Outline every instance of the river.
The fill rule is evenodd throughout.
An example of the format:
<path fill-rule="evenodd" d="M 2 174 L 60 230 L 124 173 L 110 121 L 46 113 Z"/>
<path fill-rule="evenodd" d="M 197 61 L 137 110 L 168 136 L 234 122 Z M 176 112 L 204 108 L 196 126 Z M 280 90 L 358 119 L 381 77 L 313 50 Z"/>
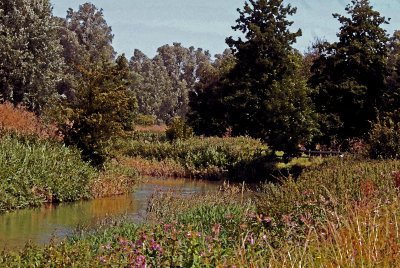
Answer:
<path fill-rule="evenodd" d="M 0 215 L 0 251 L 4 248 L 9 249 L 15 249 L 23 247 L 30 240 L 37 245 L 43 245 L 48 242 L 54 234 L 57 238 L 62 238 L 74 232 L 78 226 L 93 226 L 101 220 L 110 217 L 127 216 L 127 218 L 138 223 L 143 222 L 145 216 L 148 199 L 157 188 L 167 191 L 168 189 L 175 188 L 180 189 L 183 195 L 213 191 L 217 190 L 219 184 L 210 182 L 196 181 L 184 179 L 162 179 L 148 178 L 145 182 L 138 184 L 136 188 L 132 193 L 121 196 L 118 196 L 71 203 L 51 204 L 47 204 L 39 208 L 19 210 L 11 213 Z"/>

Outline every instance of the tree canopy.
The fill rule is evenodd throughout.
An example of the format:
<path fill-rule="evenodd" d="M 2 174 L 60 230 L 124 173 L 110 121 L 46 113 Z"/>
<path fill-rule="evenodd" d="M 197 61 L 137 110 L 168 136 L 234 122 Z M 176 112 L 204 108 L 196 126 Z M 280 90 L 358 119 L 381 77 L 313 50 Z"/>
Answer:
<path fill-rule="evenodd" d="M 15 104 L 21 104 L 38 113 L 40 113 L 56 94 L 56 85 L 64 70 L 64 62 L 60 56 L 62 49 L 56 36 L 57 26 L 56 21 L 52 14 L 51 6 L 48 0 L 33 1 L 27 0 L 2 0 L 0 6 L 0 97 Z"/>
<path fill-rule="evenodd" d="M 262 0 L 256 1 L 250 0 L 242 10 L 238 9 L 240 16 L 232 28 L 244 34 L 245 40 L 229 37 L 226 41 L 236 57 L 235 67 L 228 73 L 226 81 L 221 88 L 223 92 L 222 102 L 225 107 L 226 119 L 228 124 L 232 129 L 234 135 L 248 135 L 264 139 L 273 149 L 283 150 L 289 153 L 295 152 L 298 145 L 309 142 L 317 131 L 315 126 L 311 100 L 309 96 L 310 90 L 306 85 L 305 80 L 299 74 L 299 55 L 291 46 L 301 34 L 301 30 L 292 33 L 289 28 L 293 23 L 286 18 L 297 11 L 289 5 L 284 6 L 282 0 Z"/>
<path fill-rule="evenodd" d="M 335 139 L 341 139 L 364 136 L 370 128 L 370 121 L 374 121 L 380 112 L 385 111 L 386 79 L 389 73 L 387 57 L 388 51 L 387 43 L 389 39 L 387 33 L 381 26 L 387 23 L 386 19 L 373 9 L 368 0 L 353 0 L 345 9 L 349 17 L 333 14 L 342 25 L 338 34 L 339 41 L 332 44 L 326 42 L 318 46 L 320 56 L 315 62 L 313 68 L 314 75 L 310 79 L 310 84 L 318 90 L 314 99 L 317 110 L 321 115 L 321 123 L 325 137 L 325 143 Z"/>

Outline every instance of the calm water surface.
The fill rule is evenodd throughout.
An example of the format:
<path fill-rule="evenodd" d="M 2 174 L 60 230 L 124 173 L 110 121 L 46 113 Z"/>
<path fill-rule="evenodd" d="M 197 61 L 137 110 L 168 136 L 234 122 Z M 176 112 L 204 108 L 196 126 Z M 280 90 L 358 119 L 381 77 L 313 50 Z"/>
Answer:
<path fill-rule="evenodd" d="M 214 191 L 218 188 L 219 183 L 199 182 L 182 179 L 148 179 L 147 182 L 138 185 L 134 192 L 128 195 L 72 203 L 56 204 L 51 204 L 35 209 L 27 209 L 21 210 L 11 213 L 0 215 L 0 251 L 4 248 L 12 249 L 23 247 L 27 241 L 31 240 L 35 243 L 41 245 L 47 243 L 52 236 L 55 235 L 60 238 L 72 233 L 79 225 L 87 226 L 96 224 L 99 220 L 112 216 L 117 216 L 126 215 L 135 222 L 141 222 L 144 218 L 148 199 L 157 188 L 167 191 L 168 189 L 175 188 L 180 189 L 184 195 L 195 193 Z"/>

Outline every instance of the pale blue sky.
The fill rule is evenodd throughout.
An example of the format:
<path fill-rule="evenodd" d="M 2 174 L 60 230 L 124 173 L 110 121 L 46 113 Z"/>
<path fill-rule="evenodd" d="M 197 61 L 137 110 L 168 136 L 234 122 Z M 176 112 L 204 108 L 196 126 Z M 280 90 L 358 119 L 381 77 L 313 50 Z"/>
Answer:
<path fill-rule="evenodd" d="M 132 57 L 134 49 L 139 49 L 147 55 L 152 56 L 156 53 L 156 49 L 165 44 L 172 44 L 172 42 L 179 42 L 188 47 L 193 45 L 210 51 L 212 55 L 220 53 L 226 48 L 225 37 L 237 35 L 231 28 L 238 16 L 236 9 L 244 6 L 244 0 L 121 0 L 90 0 L 96 7 L 103 9 L 104 16 L 109 26 L 111 26 L 114 34 L 113 46 L 118 53 L 125 53 L 128 58 Z M 303 36 L 299 38 L 295 47 L 303 53 L 317 37 L 326 39 L 331 42 L 336 41 L 336 37 L 340 24 L 332 17 L 332 13 L 346 14 L 344 9 L 351 0 L 284 0 L 297 8 L 297 14 L 291 17 L 294 22 L 294 28 L 302 28 Z M 375 9 L 387 18 L 391 18 L 390 24 L 385 26 L 389 34 L 393 34 L 394 30 L 400 29 L 400 0 L 370 0 Z M 78 10 L 80 4 L 85 4 L 86 0 L 50 0 L 53 6 L 53 12 L 56 16 L 65 17 L 67 8 Z"/>

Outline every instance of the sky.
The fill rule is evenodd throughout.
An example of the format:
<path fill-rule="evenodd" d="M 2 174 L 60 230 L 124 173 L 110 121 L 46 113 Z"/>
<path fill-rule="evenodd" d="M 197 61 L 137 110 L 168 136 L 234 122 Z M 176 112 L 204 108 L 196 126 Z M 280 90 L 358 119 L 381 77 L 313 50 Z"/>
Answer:
<path fill-rule="evenodd" d="M 123 53 L 129 58 L 133 55 L 134 50 L 138 49 L 150 57 L 155 55 L 158 47 L 175 42 L 181 43 L 185 47 L 193 46 L 209 50 L 212 55 L 221 53 L 228 47 L 225 42 L 226 37 L 239 35 L 231 29 L 239 15 L 236 9 L 244 7 L 244 0 L 118 0 L 90 0 L 96 7 L 103 10 L 103 14 L 114 35 L 113 46 L 119 55 Z M 332 13 L 346 14 L 344 9 L 351 0 L 284 0 L 286 4 L 290 4 L 297 8 L 297 13 L 289 18 L 294 21 L 293 30 L 301 29 L 303 34 L 294 46 L 301 52 L 305 52 L 317 38 L 333 42 L 337 40 L 336 35 L 339 30 L 340 25 L 338 21 L 332 17 Z M 400 0 L 371 0 L 370 2 L 374 8 L 387 18 L 391 18 L 389 25 L 383 26 L 391 36 L 395 30 L 400 29 Z M 79 5 L 85 3 L 85 0 L 50 0 L 53 6 L 53 14 L 59 17 L 65 17 L 67 9 L 71 8 L 77 12 Z"/>

